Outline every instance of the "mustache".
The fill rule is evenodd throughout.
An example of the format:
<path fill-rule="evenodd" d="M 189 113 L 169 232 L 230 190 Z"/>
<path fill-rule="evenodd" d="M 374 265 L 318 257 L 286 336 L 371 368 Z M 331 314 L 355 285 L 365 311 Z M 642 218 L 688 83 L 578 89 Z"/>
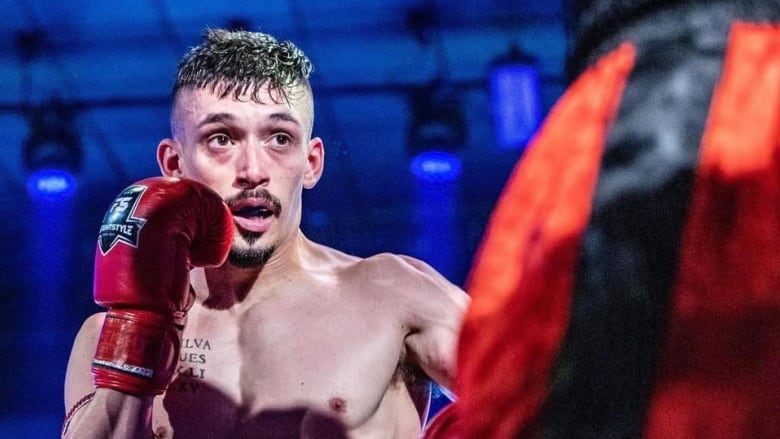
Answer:
<path fill-rule="evenodd" d="M 281 201 L 265 189 L 247 189 L 231 197 L 225 199 L 226 204 L 232 209 L 235 205 L 244 200 L 251 199 L 257 199 L 261 200 L 270 206 L 274 216 L 278 217 L 281 213 L 282 209 Z"/>

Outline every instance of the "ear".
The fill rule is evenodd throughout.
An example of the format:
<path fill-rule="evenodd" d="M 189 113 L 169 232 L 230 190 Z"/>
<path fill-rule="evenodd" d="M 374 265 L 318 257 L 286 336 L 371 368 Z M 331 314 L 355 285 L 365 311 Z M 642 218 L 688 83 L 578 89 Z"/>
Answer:
<path fill-rule="evenodd" d="M 180 177 L 182 173 L 180 159 L 180 154 L 179 150 L 180 146 L 174 139 L 167 138 L 160 141 L 157 148 L 157 159 L 160 170 L 164 176 L 175 177 Z"/>
<path fill-rule="evenodd" d="M 314 187 L 322 175 L 324 167 L 324 146 L 323 141 L 318 136 L 309 140 L 307 157 L 308 165 L 308 169 L 304 175 L 304 186 L 306 189 L 310 189 Z"/>

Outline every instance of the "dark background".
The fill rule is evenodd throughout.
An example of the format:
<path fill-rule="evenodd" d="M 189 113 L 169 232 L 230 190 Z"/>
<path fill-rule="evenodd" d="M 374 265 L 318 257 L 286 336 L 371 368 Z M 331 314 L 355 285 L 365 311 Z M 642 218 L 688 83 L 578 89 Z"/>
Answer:
<path fill-rule="evenodd" d="M 312 59 L 316 109 L 315 134 L 325 139 L 327 169 L 318 187 L 305 193 L 303 229 L 312 239 L 362 257 L 385 250 L 422 257 L 454 282 L 463 285 L 494 203 L 524 148 L 500 149 L 494 135 L 488 79 L 491 64 L 515 45 L 533 57 L 540 74 L 542 113 L 546 113 L 564 90 L 564 62 L 567 39 L 562 1 L 539 0 L 431 1 L 395 0 L 285 0 L 198 2 L 186 0 L 29 0 L 0 0 L 0 201 L 2 256 L 0 315 L 0 437 L 56 437 L 64 413 L 62 389 L 71 342 L 83 319 L 98 309 L 91 300 L 92 266 L 98 227 L 110 200 L 130 182 L 159 173 L 155 159 L 156 142 L 168 135 L 169 91 L 177 62 L 186 49 L 198 43 L 205 27 L 235 27 L 265 31 L 298 44 Z M 416 110 L 410 94 L 438 78 L 449 84 L 462 109 L 465 132 L 458 153 L 464 166 L 459 180 L 445 184 L 421 183 L 411 175 L 407 136 Z M 25 143 L 33 132 L 29 121 L 37 108 L 59 108 L 82 157 L 77 191 L 67 200 L 35 199 L 26 190 Z"/>

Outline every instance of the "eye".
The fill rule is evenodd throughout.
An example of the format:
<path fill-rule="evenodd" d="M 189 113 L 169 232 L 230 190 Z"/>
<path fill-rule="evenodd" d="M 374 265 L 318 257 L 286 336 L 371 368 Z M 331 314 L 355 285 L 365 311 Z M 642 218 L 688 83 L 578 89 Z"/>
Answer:
<path fill-rule="evenodd" d="M 292 141 L 292 140 L 289 135 L 283 133 L 279 133 L 274 135 L 272 139 L 274 143 L 275 144 L 279 146 L 288 146 Z"/>
<path fill-rule="evenodd" d="M 232 139 L 225 133 L 218 133 L 213 135 L 208 138 L 208 146 L 214 148 L 223 148 L 229 146 L 233 143 Z"/>

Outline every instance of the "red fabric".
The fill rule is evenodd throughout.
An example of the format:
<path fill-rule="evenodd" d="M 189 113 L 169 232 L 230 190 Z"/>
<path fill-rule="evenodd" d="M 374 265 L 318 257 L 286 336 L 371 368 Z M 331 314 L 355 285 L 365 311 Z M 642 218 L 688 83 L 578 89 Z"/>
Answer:
<path fill-rule="evenodd" d="M 457 393 L 461 399 L 451 409 L 462 422 L 451 426 L 447 434 L 435 437 L 495 439 L 518 437 L 533 431 L 533 424 L 547 395 L 551 369 L 566 330 L 580 239 L 589 219 L 591 200 L 597 177 L 606 133 L 617 109 L 627 77 L 633 66 L 634 47 L 625 43 L 574 82 L 550 113 L 545 124 L 514 171 L 503 192 L 489 224 L 466 287 L 473 299 L 466 316 L 459 347 Z"/>
<path fill-rule="evenodd" d="M 426 426 L 424 437 L 426 439 L 460 439 L 461 437 L 458 431 L 460 428 L 461 419 L 456 412 L 454 403 L 450 403 L 435 415 Z"/>
<path fill-rule="evenodd" d="M 648 412 L 645 437 L 650 439 L 701 438 L 780 438 L 780 26 L 740 24 L 733 25 L 720 84 L 715 91 L 703 139 L 691 204 L 683 234 L 678 277 L 673 295 L 669 329 L 655 390 Z"/>

